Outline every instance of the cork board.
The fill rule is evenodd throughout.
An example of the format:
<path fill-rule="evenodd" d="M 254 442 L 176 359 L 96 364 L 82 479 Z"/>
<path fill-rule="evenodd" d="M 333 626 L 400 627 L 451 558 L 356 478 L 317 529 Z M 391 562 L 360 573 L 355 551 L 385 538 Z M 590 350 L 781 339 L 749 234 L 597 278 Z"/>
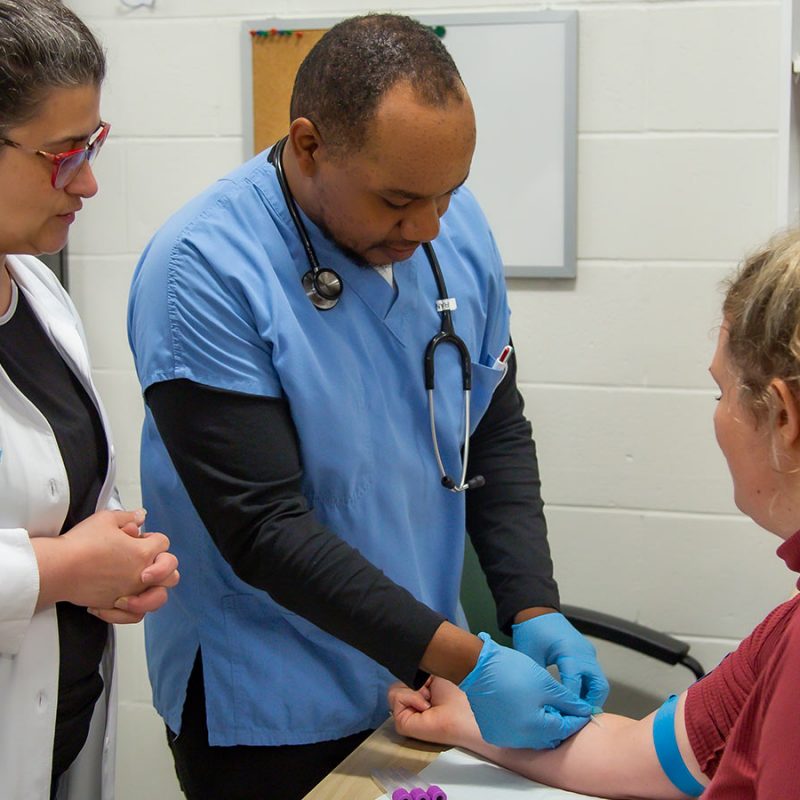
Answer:
<path fill-rule="evenodd" d="M 266 36 L 251 35 L 252 67 L 253 129 L 253 151 L 258 153 L 288 133 L 290 99 L 296 72 L 306 55 L 325 33 L 326 29 L 309 30 L 267 29 L 255 28 L 251 30 L 263 30 Z"/>

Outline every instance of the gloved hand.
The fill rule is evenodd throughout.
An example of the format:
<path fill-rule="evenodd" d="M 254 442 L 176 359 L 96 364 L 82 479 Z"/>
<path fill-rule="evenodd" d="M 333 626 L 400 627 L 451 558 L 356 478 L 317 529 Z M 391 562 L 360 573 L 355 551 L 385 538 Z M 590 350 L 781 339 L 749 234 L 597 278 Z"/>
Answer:
<path fill-rule="evenodd" d="M 512 626 L 513 647 L 531 658 L 544 667 L 555 664 L 558 668 L 563 685 L 594 707 L 602 707 L 609 693 L 609 685 L 599 665 L 593 645 L 576 630 L 561 613 L 547 613 Z"/>
<path fill-rule="evenodd" d="M 551 749 L 576 732 L 589 721 L 591 707 L 562 686 L 542 667 L 523 654 L 495 643 L 487 633 L 480 633 L 484 643 L 475 667 L 461 682 L 460 687 L 466 694 L 483 738 L 490 743 L 498 746 L 522 748 Z"/>

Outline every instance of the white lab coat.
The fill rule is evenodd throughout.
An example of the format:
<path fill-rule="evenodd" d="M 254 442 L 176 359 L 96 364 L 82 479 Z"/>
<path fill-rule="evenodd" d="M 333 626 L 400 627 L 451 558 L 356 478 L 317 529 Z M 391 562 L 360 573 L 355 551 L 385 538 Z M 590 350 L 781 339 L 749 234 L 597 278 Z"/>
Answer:
<path fill-rule="evenodd" d="M 37 563 L 29 538 L 58 535 L 68 511 L 69 491 L 67 475 L 52 429 L 37 408 L 14 386 L 0 366 L 0 799 L 5 800 L 48 800 L 58 688 L 59 648 L 56 610 L 53 606 L 35 614 L 39 585 Z M 107 418 L 93 385 L 83 329 L 71 300 L 50 271 L 33 256 L 7 256 L 9 270 L 49 336 L 97 405 L 109 442 L 109 468 L 98 502 L 98 508 L 120 508 L 114 484 L 115 462 Z M 105 689 L 97 703 L 89 737 L 81 754 L 62 780 L 58 800 L 109 800 L 113 797 L 116 688 L 112 630 L 101 667 Z"/>

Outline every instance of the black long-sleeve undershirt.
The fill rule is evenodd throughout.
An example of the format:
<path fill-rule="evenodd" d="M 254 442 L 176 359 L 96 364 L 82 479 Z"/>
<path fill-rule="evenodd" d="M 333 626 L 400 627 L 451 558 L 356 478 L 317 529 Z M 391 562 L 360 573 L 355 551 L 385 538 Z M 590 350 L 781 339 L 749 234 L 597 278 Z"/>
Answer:
<path fill-rule="evenodd" d="M 498 387 L 486 412 L 470 439 L 469 464 L 470 473 L 486 476 L 486 485 L 477 492 L 466 492 L 466 526 L 496 603 L 498 624 L 501 630 L 510 635 L 514 614 L 523 609 L 541 606 L 558 608 L 559 600 L 547 538 L 547 528 L 544 515 L 537 455 L 530 422 L 525 418 L 523 398 L 517 388 L 515 356 L 511 355 L 506 376 Z"/>
<path fill-rule="evenodd" d="M 318 520 L 301 492 L 302 469 L 296 431 L 285 400 L 237 393 L 178 379 L 151 385 L 145 396 L 165 445 L 196 510 L 223 556 L 242 580 L 268 592 L 275 601 L 373 658 L 406 683 L 418 684 L 423 677 L 417 670 L 425 650 L 444 617 L 422 604 Z M 470 472 L 486 476 L 487 486 L 467 495 L 467 525 L 482 563 L 487 569 L 503 620 L 529 605 L 554 605 L 557 601 L 539 496 L 536 459 L 515 378 L 513 356 L 509 371 L 495 393 L 490 407 L 471 439 Z M 509 541 L 494 543 L 498 534 Z"/>

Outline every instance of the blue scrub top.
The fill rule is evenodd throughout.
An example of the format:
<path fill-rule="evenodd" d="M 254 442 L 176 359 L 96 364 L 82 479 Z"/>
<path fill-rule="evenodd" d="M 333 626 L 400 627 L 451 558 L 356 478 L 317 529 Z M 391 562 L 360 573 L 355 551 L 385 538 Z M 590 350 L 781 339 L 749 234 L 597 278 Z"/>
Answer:
<path fill-rule="evenodd" d="M 303 491 L 320 521 L 427 605 L 454 621 L 457 613 L 465 531 L 464 497 L 441 487 L 431 439 L 422 361 L 427 343 L 440 329 L 435 280 L 422 248 L 394 268 L 395 289 L 374 270 L 356 265 L 305 218 L 320 263 L 340 273 L 345 291 L 334 309 L 320 313 L 306 297 L 300 282 L 309 265 L 264 152 L 218 182 L 172 217 L 148 244 L 134 275 L 129 308 L 129 337 L 143 391 L 156 382 L 181 378 L 214 387 L 287 400 L 297 431 L 304 472 Z M 146 618 L 146 645 L 155 706 L 172 730 L 179 731 L 186 686 L 198 645 L 202 649 L 210 745 L 300 744 L 337 738 L 380 724 L 386 717 L 385 691 L 393 676 L 369 658 L 272 601 L 268 594 L 239 580 L 219 553 L 190 502 L 147 409 L 142 437 L 141 476 L 149 529 L 166 531 L 181 565 L 182 579 L 164 608 Z M 470 349 L 473 365 L 471 430 L 483 415 L 503 372 L 491 366 L 509 339 L 509 314 L 502 265 L 488 225 L 469 190 L 462 187 L 453 197 L 434 245 L 451 298 L 455 297 L 454 328 Z M 442 345 L 436 356 L 436 416 L 441 454 L 449 474 L 460 476 L 464 413 L 460 363 L 454 347 Z"/>

